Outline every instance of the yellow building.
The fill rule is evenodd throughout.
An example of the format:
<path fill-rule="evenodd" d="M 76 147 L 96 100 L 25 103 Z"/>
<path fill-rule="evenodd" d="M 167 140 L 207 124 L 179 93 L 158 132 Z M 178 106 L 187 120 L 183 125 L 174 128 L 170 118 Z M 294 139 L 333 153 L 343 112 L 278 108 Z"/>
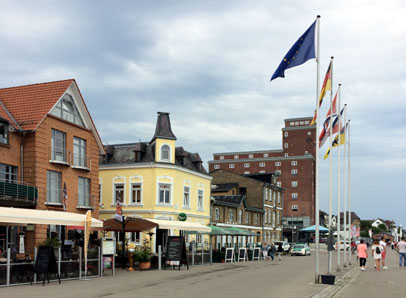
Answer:
<path fill-rule="evenodd" d="M 147 219 L 157 219 L 175 221 L 186 215 L 186 222 L 200 223 L 207 226 L 210 222 L 210 190 L 211 178 L 203 167 L 201 158 L 198 153 L 191 153 L 180 147 L 176 147 L 176 138 L 171 129 L 169 113 L 158 112 L 158 116 L 155 133 L 151 141 L 135 143 L 111 145 L 106 146 L 106 155 L 100 163 L 100 219 L 107 219 L 115 216 L 117 203 L 122 204 L 123 216 L 140 216 Z M 152 235 L 143 235 L 143 233 L 133 233 L 130 239 L 138 245 L 142 245 L 144 240 L 152 239 L 150 244 L 153 251 L 157 251 L 158 245 L 162 245 L 164 250 L 166 242 L 166 237 L 172 235 L 179 235 L 179 230 L 155 228 Z M 198 239 L 192 238 L 200 242 L 204 242 L 208 239 Z M 187 241 L 193 239 L 186 236 Z"/>

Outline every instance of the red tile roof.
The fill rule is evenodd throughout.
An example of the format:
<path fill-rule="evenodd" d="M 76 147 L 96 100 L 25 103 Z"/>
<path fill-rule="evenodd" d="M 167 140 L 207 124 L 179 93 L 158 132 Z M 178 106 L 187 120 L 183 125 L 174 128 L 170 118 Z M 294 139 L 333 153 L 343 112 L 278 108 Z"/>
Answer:
<path fill-rule="evenodd" d="M 0 100 L 11 115 L 24 130 L 35 130 L 38 125 L 64 93 L 74 80 L 74 79 L 43 83 L 14 87 L 0 89 Z M 0 116 L 8 120 L 12 125 L 14 123 L 0 105 Z"/>

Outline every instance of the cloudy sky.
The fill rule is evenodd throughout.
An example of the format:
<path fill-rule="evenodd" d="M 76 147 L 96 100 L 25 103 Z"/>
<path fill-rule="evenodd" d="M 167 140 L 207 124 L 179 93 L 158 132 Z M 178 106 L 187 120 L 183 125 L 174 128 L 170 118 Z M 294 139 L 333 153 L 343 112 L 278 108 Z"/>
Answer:
<path fill-rule="evenodd" d="M 381 0 L 337 1 L 199 1 L 0 1 L 0 88 L 72 78 L 76 79 L 104 143 L 117 143 L 149 141 L 154 133 L 157 111 L 170 112 L 173 130 L 178 139 L 177 144 L 192 152 L 199 152 L 206 163 L 214 152 L 281 149 L 281 128 L 285 118 L 312 116 L 315 105 L 316 67 L 314 59 L 301 66 L 286 71 L 286 77 L 269 83 L 269 79 L 290 47 L 315 19 L 317 15 L 321 14 L 321 81 L 328 66 L 330 56 L 334 56 L 334 90 L 338 83 L 342 84 L 342 102 L 348 104 L 348 116 L 351 120 L 352 162 L 352 208 L 363 219 L 381 218 L 392 219 L 406 226 L 405 208 L 406 202 L 404 191 L 406 159 L 406 38 L 406 10 L 403 1 Z M 328 211 L 328 161 L 320 165 L 321 208 Z M 321 113 L 325 115 L 327 108 L 326 100 Z"/>

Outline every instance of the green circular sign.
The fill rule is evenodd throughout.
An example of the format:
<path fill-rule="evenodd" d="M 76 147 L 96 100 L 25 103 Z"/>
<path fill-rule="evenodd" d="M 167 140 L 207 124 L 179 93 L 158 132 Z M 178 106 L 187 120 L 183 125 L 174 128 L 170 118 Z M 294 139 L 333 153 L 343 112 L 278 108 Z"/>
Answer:
<path fill-rule="evenodd" d="M 186 221 L 187 219 L 187 215 L 186 214 L 182 212 L 182 214 L 181 212 L 178 216 L 178 219 L 181 221 Z"/>

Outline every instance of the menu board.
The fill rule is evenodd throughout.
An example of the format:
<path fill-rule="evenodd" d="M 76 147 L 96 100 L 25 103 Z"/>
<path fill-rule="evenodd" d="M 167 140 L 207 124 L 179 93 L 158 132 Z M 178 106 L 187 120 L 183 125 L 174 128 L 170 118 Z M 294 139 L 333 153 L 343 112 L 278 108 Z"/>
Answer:
<path fill-rule="evenodd" d="M 114 238 L 108 238 L 104 237 L 103 239 L 102 237 L 102 255 L 115 255 L 116 251 L 116 243 Z"/>
<path fill-rule="evenodd" d="M 58 268 L 54 251 L 54 248 L 50 246 L 40 246 L 39 249 L 34 269 L 34 273 L 43 275 L 43 286 L 47 277 L 49 283 L 49 273 L 56 273 L 59 281 L 59 285 L 61 283 L 60 278 L 58 272 Z"/>
<path fill-rule="evenodd" d="M 245 261 L 246 259 L 246 248 L 239 248 L 239 254 L 238 261 L 242 261 L 240 260 Z"/>
<path fill-rule="evenodd" d="M 185 259 L 186 259 L 186 248 L 184 240 L 182 236 L 169 236 L 168 239 L 166 257 L 166 261 L 172 261 L 179 262 Z"/>
<path fill-rule="evenodd" d="M 260 260 L 260 249 L 261 251 L 260 247 L 255 247 L 253 251 L 252 261 L 253 260 Z"/>
<path fill-rule="evenodd" d="M 233 262 L 234 260 L 234 248 L 226 248 L 225 261 L 226 262 L 228 261 Z"/>

